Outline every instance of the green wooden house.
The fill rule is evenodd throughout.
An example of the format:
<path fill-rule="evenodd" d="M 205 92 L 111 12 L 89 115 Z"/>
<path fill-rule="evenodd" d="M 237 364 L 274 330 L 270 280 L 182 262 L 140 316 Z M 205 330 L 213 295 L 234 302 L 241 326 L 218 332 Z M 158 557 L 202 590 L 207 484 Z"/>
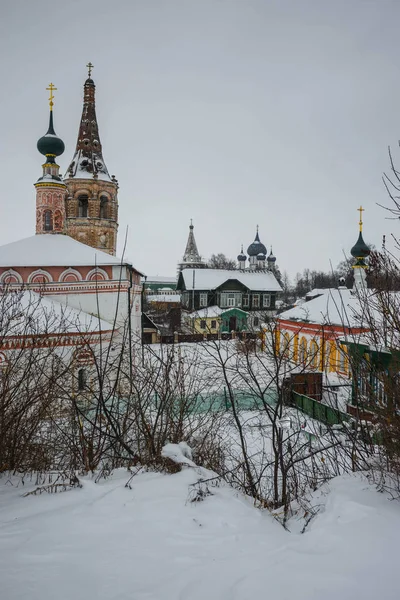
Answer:
<path fill-rule="evenodd" d="M 275 314 L 275 305 L 277 293 L 281 292 L 281 288 L 273 273 L 269 271 L 245 271 L 237 269 L 228 270 L 220 269 L 185 269 L 179 275 L 177 289 L 182 295 L 182 307 L 189 311 L 193 311 L 214 306 L 224 309 L 236 308 L 246 312 L 262 312 L 268 314 Z"/>
<path fill-rule="evenodd" d="M 248 314 L 247 312 L 237 308 L 222 309 L 217 306 L 213 306 L 204 308 L 189 314 L 187 320 L 193 330 L 197 333 L 210 333 L 214 334 L 220 332 L 227 333 L 245 331 L 248 329 Z"/>
<path fill-rule="evenodd" d="M 350 341 L 346 340 L 341 343 L 347 346 L 352 377 L 352 397 L 351 404 L 348 408 L 349 412 L 353 413 L 362 406 L 366 410 L 373 412 L 375 406 L 386 407 L 391 405 L 395 411 L 400 408 L 400 388 L 398 384 L 400 372 L 400 351 L 370 344 L 368 341 Z"/>

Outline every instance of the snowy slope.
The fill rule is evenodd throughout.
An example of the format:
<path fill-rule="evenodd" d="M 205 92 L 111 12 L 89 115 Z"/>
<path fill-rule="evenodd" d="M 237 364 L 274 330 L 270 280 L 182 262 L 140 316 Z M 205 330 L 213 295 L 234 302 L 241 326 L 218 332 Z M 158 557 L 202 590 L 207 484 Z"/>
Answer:
<path fill-rule="evenodd" d="M 255 509 L 248 500 L 227 487 L 213 488 L 213 495 L 198 503 L 188 503 L 188 485 L 198 480 L 198 469 L 189 468 L 175 475 L 141 474 L 132 480 L 132 489 L 125 488 L 126 472 L 118 471 L 111 480 L 97 484 L 85 479 L 83 488 L 60 494 L 22 497 L 30 486 L 12 487 L 0 478 L 0 597 L 4 600 L 152 600 L 246 600 L 269 597 L 274 600 L 349 600 L 354 598 L 394 600 L 398 598 L 397 563 L 398 533 L 400 529 L 400 506 L 379 494 L 359 477 L 344 477 L 334 480 L 324 501 L 325 506 L 304 535 L 286 532 L 268 513 Z"/>

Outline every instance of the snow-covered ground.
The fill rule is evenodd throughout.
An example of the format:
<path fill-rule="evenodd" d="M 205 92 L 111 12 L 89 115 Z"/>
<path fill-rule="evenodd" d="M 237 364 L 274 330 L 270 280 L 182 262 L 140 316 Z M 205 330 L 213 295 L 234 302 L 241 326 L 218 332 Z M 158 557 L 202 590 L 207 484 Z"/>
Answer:
<path fill-rule="evenodd" d="M 35 486 L 30 482 L 10 485 L 5 477 L 0 478 L 0 599 L 5 600 L 250 600 L 269 597 L 274 600 L 352 600 L 356 598 L 393 600 L 399 597 L 399 585 L 397 577 L 400 504 L 375 491 L 360 475 L 335 478 L 316 499 L 322 508 L 304 534 L 297 533 L 305 522 L 294 517 L 289 523 L 292 533 L 286 532 L 269 513 L 254 508 L 249 500 L 225 485 L 211 488 L 212 495 L 199 502 L 189 502 L 189 486 L 206 473 L 201 469 L 189 467 L 174 475 L 151 473 L 140 474 L 132 479 L 131 489 L 123 487 L 128 478 L 126 471 L 117 471 L 110 479 L 96 483 L 89 478 L 83 479 L 83 487 L 63 493 L 22 496 Z"/>

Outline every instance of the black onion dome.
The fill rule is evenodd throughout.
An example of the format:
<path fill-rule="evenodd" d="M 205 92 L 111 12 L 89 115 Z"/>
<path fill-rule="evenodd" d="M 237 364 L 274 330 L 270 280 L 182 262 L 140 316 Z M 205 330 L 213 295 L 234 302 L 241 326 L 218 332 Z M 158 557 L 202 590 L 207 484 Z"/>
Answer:
<path fill-rule="evenodd" d="M 64 153 L 65 147 L 64 142 L 56 134 L 54 130 L 53 123 L 53 114 L 51 110 L 50 113 L 49 127 L 47 132 L 44 136 L 39 139 L 37 143 L 37 147 L 40 153 L 44 155 L 52 155 L 59 156 Z"/>
<path fill-rule="evenodd" d="M 255 239 L 253 243 L 248 247 L 247 252 L 249 256 L 257 256 L 258 254 L 262 254 L 266 255 L 267 253 L 266 247 L 260 241 L 258 231 L 257 231 Z"/>
<path fill-rule="evenodd" d="M 258 255 L 257 253 L 257 257 L 256 257 L 258 261 L 265 261 L 266 257 L 266 255 L 261 252 Z"/>
<path fill-rule="evenodd" d="M 246 255 L 243 252 L 243 245 L 242 245 L 240 254 L 237 256 L 237 260 L 240 262 L 245 262 L 247 259 Z"/>
<path fill-rule="evenodd" d="M 271 247 L 271 251 L 267 259 L 268 262 L 270 263 L 274 263 L 276 262 L 276 258 L 273 254 L 272 252 L 272 248 Z"/>
<path fill-rule="evenodd" d="M 358 239 L 356 243 L 352 248 L 351 251 L 351 255 L 355 258 L 364 258 L 370 255 L 370 251 L 371 252 L 369 248 L 364 241 L 362 236 L 362 232 L 360 231 Z"/>
<path fill-rule="evenodd" d="M 95 87 L 94 81 L 93 79 L 89 77 L 85 82 L 85 85 L 89 85 Z"/>

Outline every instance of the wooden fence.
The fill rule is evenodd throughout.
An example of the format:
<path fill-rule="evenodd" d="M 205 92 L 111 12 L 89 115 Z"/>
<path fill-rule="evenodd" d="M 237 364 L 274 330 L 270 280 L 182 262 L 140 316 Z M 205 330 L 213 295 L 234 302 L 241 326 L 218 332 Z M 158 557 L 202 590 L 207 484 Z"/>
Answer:
<path fill-rule="evenodd" d="M 221 332 L 219 333 L 191 334 L 185 334 L 179 333 L 164 335 L 160 335 L 160 343 L 163 344 L 186 343 L 196 343 L 214 340 L 228 340 L 235 339 L 246 340 L 257 339 L 259 335 L 253 332 Z"/>
<path fill-rule="evenodd" d="M 348 422 L 350 418 L 350 415 L 313 399 L 298 393 L 292 391 L 292 398 L 294 406 L 312 418 L 322 422 L 328 425 L 341 424 L 343 421 Z"/>

